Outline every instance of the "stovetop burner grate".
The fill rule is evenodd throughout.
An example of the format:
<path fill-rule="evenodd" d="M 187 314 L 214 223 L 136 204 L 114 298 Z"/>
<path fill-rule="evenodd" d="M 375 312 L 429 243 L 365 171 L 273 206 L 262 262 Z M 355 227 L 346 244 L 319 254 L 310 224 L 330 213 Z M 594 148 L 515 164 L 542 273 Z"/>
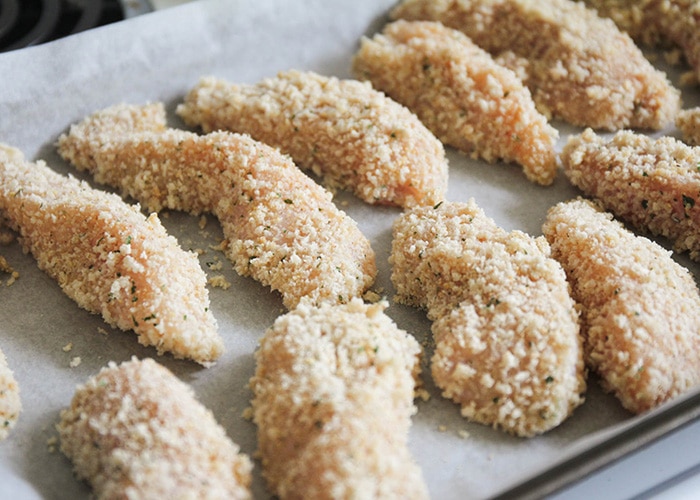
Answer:
<path fill-rule="evenodd" d="M 75 33 L 121 20 L 125 18 L 125 13 L 120 0 L 0 0 L 0 53 L 51 41 Z"/>

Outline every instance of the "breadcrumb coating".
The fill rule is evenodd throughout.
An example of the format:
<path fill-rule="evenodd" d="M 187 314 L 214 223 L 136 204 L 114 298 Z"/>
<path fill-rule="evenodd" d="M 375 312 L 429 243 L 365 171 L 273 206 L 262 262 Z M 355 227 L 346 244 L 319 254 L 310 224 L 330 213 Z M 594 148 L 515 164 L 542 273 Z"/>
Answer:
<path fill-rule="evenodd" d="M 589 129 L 580 134 L 570 137 L 561 154 L 565 173 L 572 183 L 586 194 L 601 201 L 606 209 L 641 231 L 668 238 L 678 252 L 688 251 L 691 259 L 700 260 L 700 149 L 691 147 L 671 137 L 663 137 L 656 139 L 629 131 L 620 131 L 608 140 Z"/>
<path fill-rule="evenodd" d="M 374 89 L 367 83 L 324 76 L 311 72 L 287 71 L 252 85 L 237 85 L 213 78 L 204 78 L 192 89 L 178 108 L 179 115 L 190 125 L 199 125 L 206 131 L 221 129 L 248 134 L 289 154 L 300 167 L 313 171 L 329 188 L 349 190 L 367 203 L 406 206 L 431 205 L 443 200 L 447 187 L 448 165 L 443 145 L 409 110 Z"/>
<path fill-rule="evenodd" d="M 112 362 L 76 390 L 70 406 L 62 411 L 58 425 L 61 451 L 72 461 L 76 475 L 91 484 L 97 499 L 179 498 L 204 499 L 251 499 L 250 490 L 252 463 L 230 439 L 209 410 L 197 400 L 192 389 L 164 367 L 151 359 L 133 359 L 118 365 Z"/>
<path fill-rule="evenodd" d="M 680 111 L 675 122 L 676 126 L 681 132 L 683 136 L 683 140 L 688 144 L 692 146 L 700 146 L 700 107 L 695 107 Z"/>
<path fill-rule="evenodd" d="M 542 229 L 551 246 L 553 256 L 561 262 L 568 275 L 574 298 L 582 307 L 582 330 L 587 365 L 600 374 L 603 387 L 616 395 L 626 409 L 636 413 L 647 411 L 679 395 L 700 382 L 700 298 L 696 284 L 688 271 L 672 259 L 670 253 L 652 241 L 633 234 L 590 201 L 578 199 L 556 205 L 549 212 Z"/>
<path fill-rule="evenodd" d="M 390 260 L 397 301 L 427 309 L 436 346 L 431 362 L 433 378 L 445 396 L 460 404 L 462 415 L 474 421 L 494 426 L 518 436 L 528 437 L 545 432 L 560 424 L 582 403 L 587 383 L 577 314 L 562 267 L 549 256 L 549 247 L 543 238 L 533 238 L 519 231 L 505 232 L 471 200 L 467 203 L 446 202 L 435 208 L 417 208 L 406 212 L 395 221 Z"/>
<path fill-rule="evenodd" d="M 700 82 L 700 4 L 695 0 L 585 0 L 586 4 L 596 9 L 600 15 L 612 18 L 621 29 L 629 33 L 634 40 L 650 46 L 665 46 L 672 44 L 680 47 L 688 64 L 694 69 L 696 80 Z"/>
<path fill-rule="evenodd" d="M 214 316 L 211 312 L 205 274 L 195 254 L 182 249 L 174 238 L 168 234 L 155 214 L 145 217 L 136 206 L 127 205 L 119 196 L 96 190 L 72 177 L 65 177 L 53 171 L 43 162 L 29 163 L 18 149 L 0 145 L 0 211 L 19 234 L 23 248 L 34 256 L 40 269 L 56 280 L 65 294 L 86 310 L 100 315 L 109 324 L 125 331 L 132 330 L 137 334 L 139 343 L 157 348 L 158 355 L 169 351 L 174 357 L 191 359 L 205 366 L 213 364 L 223 352 L 223 345 Z"/>
<path fill-rule="evenodd" d="M 502 63 L 519 70 L 524 76 L 524 82 L 530 89 L 539 110 L 548 116 L 560 118 L 575 125 L 610 130 L 625 128 L 660 129 L 672 123 L 680 107 L 680 92 L 672 86 L 664 73 L 654 68 L 627 34 L 621 32 L 611 20 L 598 17 L 596 13 L 582 4 L 567 0 L 405 0 L 390 13 L 394 19 L 433 20 L 462 31 L 475 43 L 490 53 Z"/>
<path fill-rule="evenodd" d="M 255 354 L 256 372 L 250 383 L 254 396 L 252 403 L 254 421 L 258 427 L 258 442 L 264 475 L 272 492 L 279 498 L 329 499 L 334 498 L 429 498 L 420 470 L 411 457 L 406 444 L 412 416 L 416 410 L 412 399 L 420 370 L 420 346 L 414 338 L 398 328 L 384 312 L 387 303 L 364 304 L 359 298 L 343 305 L 324 304 L 317 308 L 302 303 L 297 309 L 278 318 L 263 337 Z"/>
<path fill-rule="evenodd" d="M 6 439 L 18 420 L 22 407 L 20 396 L 19 386 L 3 352 L 0 349 L 0 441 Z"/>
<path fill-rule="evenodd" d="M 464 34 L 435 22 L 411 22 L 399 20 L 386 26 L 382 34 L 375 35 L 372 39 L 364 38 L 353 60 L 353 70 L 358 77 L 371 81 L 372 85 L 412 110 L 440 140 L 464 152 L 491 162 L 503 160 L 520 164 L 529 180 L 545 185 L 552 184 L 557 172 L 557 156 L 554 145 L 559 134 L 536 109 L 529 91 L 512 71 L 496 63 L 489 54 L 474 44 Z"/>
<path fill-rule="evenodd" d="M 203 136 L 186 131 L 167 128 L 164 108 L 161 102 L 141 106 L 121 104 L 99 111 L 73 127 L 58 140 L 59 153 L 79 169 L 91 172 L 97 182 L 111 185 L 156 211 L 166 208 L 197 214 L 211 211 L 221 223 L 226 240 L 224 250 L 239 274 L 251 277 L 281 293 L 285 306 L 292 309 L 302 300 L 344 302 L 363 293 L 373 282 L 376 274 L 375 256 L 369 242 L 352 219 L 333 204 L 332 195 L 299 170 L 290 159 L 271 147 L 253 140 L 249 136 L 224 132 L 214 132 Z"/>

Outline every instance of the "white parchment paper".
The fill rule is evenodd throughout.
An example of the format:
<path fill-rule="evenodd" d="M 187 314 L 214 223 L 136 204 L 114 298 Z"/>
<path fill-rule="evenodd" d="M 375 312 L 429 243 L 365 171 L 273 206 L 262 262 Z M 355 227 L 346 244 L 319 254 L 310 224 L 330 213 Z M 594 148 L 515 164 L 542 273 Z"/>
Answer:
<path fill-rule="evenodd" d="M 84 178 L 58 157 L 54 144 L 59 134 L 91 112 L 120 102 L 137 103 L 164 101 L 173 126 L 183 126 L 172 111 L 201 76 L 212 75 L 240 82 L 252 82 L 290 68 L 312 70 L 327 75 L 350 77 L 350 61 L 361 37 L 379 31 L 394 0 L 307 0 L 302 3 L 279 0 L 203 0 L 118 23 L 37 47 L 0 54 L 0 141 L 21 149 L 30 160 L 42 159 L 58 171 Z M 16 428 L 0 446 L 0 498 L 87 499 L 91 490 L 73 477 L 69 461 L 57 449 L 55 426 L 60 410 L 68 405 L 76 387 L 110 361 L 122 362 L 134 355 L 156 357 L 153 350 L 140 347 L 133 333 L 111 330 L 99 317 L 80 310 L 16 243 L 0 248 L 0 252 L 21 275 L 11 287 L 6 285 L 7 277 L 0 274 L 0 344 L 20 384 L 24 410 Z M 419 402 L 411 435 L 411 448 L 426 477 L 433 499 L 486 498 L 550 467 L 564 457 L 571 456 L 641 420 L 625 412 L 613 397 L 602 393 L 591 378 L 586 403 L 560 427 L 543 436 L 525 441 L 462 419 L 457 406 L 441 398 L 431 382 L 427 363 L 423 370 L 431 399 Z M 215 367 L 207 369 L 166 356 L 156 358 L 193 387 L 200 401 L 208 407 L 243 451 L 252 455 L 256 449 L 255 426 L 241 416 L 251 397 L 247 384 L 254 371 L 253 352 L 261 335 L 284 310 L 279 297 L 252 280 L 235 275 L 224 255 L 211 247 L 219 243 L 222 232 L 213 216 L 201 230 L 198 219 L 175 212 L 160 215 L 165 225 L 185 248 L 202 249 L 201 264 L 210 276 L 222 274 L 231 284 L 230 289 L 212 288 L 209 295 L 228 351 Z M 450 150 L 450 180 L 448 200 L 465 200 L 472 197 L 502 226 L 538 235 L 548 207 L 578 194 L 561 175 L 552 187 L 543 188 L 527 181 L 517 166 L 473 161 Z M 391 300 L 393 294 L 388 263 L 392 223 L 400 210 L 367 206 L 349 194 L 339 193 L 336 198 L 342 209 L 356 219 L 376 250 L 379 273 L 375 289 Z M 431 334 L 424 313 L 392 303 L 387 312 L 397 324 L 423 341 Z M 269 498 L 256 463 L 253 489 L 256 498 Z M 561 126 L 560 146 L 574 129 Z M 698 102 L 695 88 L 686 102 Z M 681 258 L 697 275 L 698 267 Z"/>

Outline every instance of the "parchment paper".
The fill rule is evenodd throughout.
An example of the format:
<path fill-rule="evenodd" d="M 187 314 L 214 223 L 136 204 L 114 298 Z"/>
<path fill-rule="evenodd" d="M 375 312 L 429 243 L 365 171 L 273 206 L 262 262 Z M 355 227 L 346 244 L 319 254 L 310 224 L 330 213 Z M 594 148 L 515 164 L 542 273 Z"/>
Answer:
<path fill-rule="evenodd" d="M 302 3 L 279 0 L 197 1 L 97 29 L 44 45 L 0 55 L 0 141 L 21 149 L 30 160 L 43 159 L 56 170 L 83 178 L 57 156 L 54 145 L 58 135 L 93 111 L 121 102 L 165 101 L 173 126 L 183 126 L 172 111 L 202 75 L 212 75 L 240 82 L 253 82 L 291 67 L 349 78 L 351 58 L 361 37 L 379 31 L 394 0 L 307 0 Z M 0 248 L 0 252 L 21 275 L 12 286 L 7 286 L 7 275 L 0 275 L 0 344 L 19 383 L 24 407 L 17 426 L 0 447 L 0 498 L 87 499 L 91 490 L 73 477 L 69 461 L 57 450 L 55 426 L 60 410 L 68 405 L 76 387 L 110 361 L 122 362 L 134 355 L 155 357 L 193 387 L 200 401 L 208 407 L 243 451 L 252 455 L 256 449 L 255 426 L 241 416 L 251 397 L 247 384 L 254 371 L 253 352 L 261 335 L 284 310 L 279 297 L 253 280 L 237 276 L 222 253 L 211 248 L 219 243 L 222 232 L 213 216 L 202 231 L 197 218 L 174 212 L 160 215 L 165 225 L 185 248 L 202 249 L 201 264 L 210 276 L 223 275 L 231 284 L 230 289 L 212 288 L 209 295 L 228 351 L 214 368 L 205 369 L 186 361 L 176 361 L 139 345 L 133 333 L 113 330 L 64 296 L 55 282 L 39 270 L 31 256 L 23 254 L 17 242 Z M 419 403 L 410 437 L 411 448 L 428 482 L 433 499 L 484 498 L 504 490 L 645 420 L 626 413 L 612 396 L 603 394 L 591 376 L 587 400 L 563 425 L 541 437 L 525 440 L 462 419 L 456 405 L 441 398 L 432 384 L 426 362 L 425 383 L 432 397 Z M 528 182 L 518 166 L 473 161 L 449 149 L 450 169 L 449 200 L 465 200 L 472 197 L 503 227 L 539 235 L 547 208 L 577 194 L 561 174 L 553 186 L 544 188 Z M 376 251 L 379 273 L 375 289 L 391 300 L 393 293 L 388 262 L 392 223 L 400 210 L 367 206 L 345 192 L 335 197 L 341 208 L 357 220 Z M 424 312 L 393 304 L 386 311 L 399 325 L 423 342 L 431 333 Z M 255 498 L 269 498 L 256 463 L 254 485 Z M 562 132 L 559 148 L 574 129 L 557 124 Z M 681 256 L 680 260 L 697 274 L 698 267 Z M 686 102 L 697 101 L 695 88 Z"/>

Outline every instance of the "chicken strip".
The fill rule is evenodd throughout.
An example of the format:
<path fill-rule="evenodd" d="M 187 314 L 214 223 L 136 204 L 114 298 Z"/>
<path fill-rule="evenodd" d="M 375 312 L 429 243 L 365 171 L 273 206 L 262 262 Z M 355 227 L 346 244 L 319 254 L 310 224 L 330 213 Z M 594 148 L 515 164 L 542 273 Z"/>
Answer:
<path fill-rule="evenodd" d="M 700 106 L 683 110 L 678 115 L 675 123 L 677 128 L 681 131 L 684 141 L 691 146 L 700 146 Z"/>
<path fill-rule="evenodd" d="M 76 475 L 91 484 L 97 499 L 128 498 L 252 499 L 250 488 L 252 463 L 228 437 L 211 412 L 196 399 L 192 389 L 168 370 L 151 359 L 133 359 L 118 365 L 113 362 L 78 387 L 69 408 L 62 410 L 57 428 L 60 438 L 60 450 L 72 461 Z"/>
<path fill-rule="evenodd" d="M 571 182 L 586 194 L 601 201 L 606 209 L 641 231 L 667 238 L 672 242 L 676 251 L 689 251 L 691 259 L 700 260 L 700 149 L 691 147 L 669 136 L 656 139 L 629 131 L 620 131 L 608 140 L 589 129 L 580 134 L 571 137 L 562 152 L 564 171 Z"/>
<path fill-rule="evenodd" d="M 166 208 L 194 213 L 211 212 L 220 220 L 226 240 L 225 251 L 239 274 L 251 277 L 281 293 L 285 306 L 292 309 L 302 300 L 343 302 L 360 295 L 373 283 L 376 272 L 374 252 L 355 222 L 332 203 L 332 195 L 299 170 L 290 159 L 272 148 L 243 135 L 217 131 L 203 136 L 186 131 L 167 128 L 164 108 L 161 102 L 142 106 L 117 105 L 98 112 L 72 128 L 58 140 L 59 153 L 79 169 L 91 172 L 97 182 L 111 185 L 156 211 Z"/>
<path fill-rule="evenodd" d="M 404 206 L 431 205 L 443 200 L 447 186 L 448 166 L 443 145 L 409 110 L 371 88 L 368 83 L 322 76 L 311 72 L 290 71 L 252 85 L 237 85 L 213 78 L 203 78 L 178 108 L 178 113 L 188 124 L 201 126 L 205 131 L 224 130 L 250 134 L 253 138 L 277 147 L 291 156 L 300 167 L 313 171 L 329 188 L 349 190 L 367 203 Z"/>
<path fill-rule="evenodd" d="M 0 350 L 0 441 L 6 439 L 12 429 L 16 424 L 22 409 L 19 387 L 14 375 L 8 364 L 4 353 Z"/>
<path fill-rule="evenodd" d="M 387 306 L 386 301 L 366 306 L 359 298 L 343 305 L 324 304 L 316 309 L 305 304 L 279 318 L 265 334 L 255 355 L 256 371 L 251 381 L 253 418 L 258 427 L 258 441 L 264 476 L 272 492 L 279 498 L 329 499 L 334 498 L 429 498 L 420 470 L 411 457 L 407 445 L 411 417 L 416 411 L 413 401 L 419 371 L 420 346 L 414 338 L 398 328 L 383 311 Z"/>
<path fill-rule="evenodd" d="M 505 232 L 472 201 L 466 203 L 446 202 L 435 208 L 418 208 L 405 212 L 394 224 L 390 262 L 393 267 L 391 278 L 396 290 L 396 301 L 427 309 L 436 346 L 431 362 L 432 377 L 445 396 L 460 404 L 462 415 L 471 420 L 496 427 L 518 436 L 528 437 L 545 432 L 560 424 L 582 403 L 586 385 L 582 350 L 577 313 L 561 266 L 549 256 L 549 247 L 543 238 L 533 238 L 519 231 Z"/>
<path fill-rule="evenodd" d="M 118 196 L 91 188 L 88 184 L 56 173 L 42 162 L 31 163 L 25 160 L 21 151 L 0 144 L 0 211 L 19 234 L 23 248 L 34 256 L 40 268 L 57 281 L 63 291 L 81 307 L 93 313 L 100 314 L 107 323 L 122 330 L 134 330 L 141 344 L 155 347 L 159 354 L 169 351 L 174 357 L 191 359 L 205 366 L 213 364 L 223 352 L 223 344 L 215 319 L 210 311 L 206 277 L 195 254 L 182 249 L 174 238 L 168 234 L 155 214 L 145 217 L 137 207 L 128 205 Z"/>
<path fill-rule="evenodd" d="M 665 74 L 655 69 L 646 59 L 627 34 L 621 32 L 611 20 L 598 17 L 594 11 L 570 0 L 405 0 L 392 11 L 392 18 L 439 21 L 449 27 L 461 30 L 477 44 L 503 63 L 521 72 L 540 111 L 549 116 L 563 119 L 575 125 L 610 130 L 626 128 L 660 129 L 672 123 L 680 107 L 680 93 L 672 87 Z"/>
<path fill-rule="evenodd" d="M 590 201 L 579 199 L 557 205 L 550 210 L 542 229 L 551 246 L 553 256 L 562 263 L 572 287 L 572 294 L 582 308 L 582 331 L 587 364 L 600 375 L 603 387 L 615 394 L 625 408 L 636 413 L 647 411 L 679 395 L 700 383 L 700 297 L 696 284 L 688 271 L 672 259 L 670 253 L 652 241 L 635 235 Z"/>
<path fill-rule="evenodd" d="M 371 81 L 374 87 L 411 109 L 441 141 L 475 157 L 480 157 L 490 162 L 503 160 L 521 164 L 528 179 L 543 185 L 552 184 L 557 171 L 557 156 L 554 145 L 559 134 L 536 109 L 529 91 L 512 71 L 500 65 L 462 33 L 435 22 L 409 22 L 400 20 L 386 26 L 382 34 L 375 35 L 372 39 L 364 38 L 353 60 L 353 69 L 357 76 Z"/>

